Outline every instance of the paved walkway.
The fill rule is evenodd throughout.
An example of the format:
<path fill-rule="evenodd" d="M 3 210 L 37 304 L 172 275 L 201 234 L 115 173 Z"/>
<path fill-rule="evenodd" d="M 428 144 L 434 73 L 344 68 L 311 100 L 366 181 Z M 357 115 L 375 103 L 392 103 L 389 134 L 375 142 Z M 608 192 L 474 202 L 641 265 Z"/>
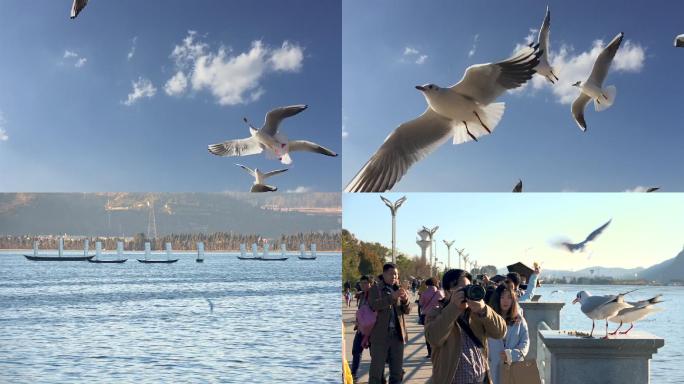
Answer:
<path fill-rule="evenodd" d="M 418 325 L 417 305 L 414 303 L 411 309 L 411 313 L 405 317 L 409 339 L 404 351 L 404 362 L 403 366 L 405 374 L 403 383 L 414 384 L 427 382 L 431 375 L 432 368 L 430 360 L 426 358 L 427 353 L 422 325 Z M 352 300 L 352 307 L 348 308 L 343 303 L 343 322 L 345 329 L 345 335 L 346 357 L 350 365 L 352 360 L 352 350 L 354 334 L 355 304 L 355 300 Z M 360 367 L 357 374 L 360 379 L 354 383 L 368 383 L 368 372 L 370 364 L 370 354 L 368 349 L 364 349 Z M 386 366 L 386 376 L 388 373 L 388 367 Z"/>

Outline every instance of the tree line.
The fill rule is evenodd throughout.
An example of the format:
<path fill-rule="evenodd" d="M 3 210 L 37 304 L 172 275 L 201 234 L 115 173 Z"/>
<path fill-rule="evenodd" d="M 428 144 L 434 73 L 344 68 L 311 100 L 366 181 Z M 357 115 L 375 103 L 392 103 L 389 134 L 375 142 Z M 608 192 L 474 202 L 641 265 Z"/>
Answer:
<path fill-rule="evenodd" d="M 249 250 L 252 243 L 257 243 L 260 248 L 266 243 L 270 243 L 271 249 L 279 248 L 281 244 L 286 244 L 287 249 L 292 251 L 299 250 L 300 244 L 305 244 L 308 251 L 311 245 L 315 243 L 318 251 L 340 251 L 341 237 L 339 232 L 316 232 L 282 235 L 278 238 L 265 238 L 257 234 L 240 234 L 229 232 L 218 232 L 210 234 L 190 233 L 170 234 L 151 239 L 147 238 L 144 233 L 138 233 L 133 238 L 111 237 L 82 237 L 76 238 L 64 237 L 64 250 L 83 250 L 84 239 L 90 239 L 90 249 L 94 249 L 96 241 L 100 241 L 105 249 L 116 249 L 117 241 L 123 241 L 125 250 L 143 251 L 145 242 L 150 242 L 152 250 L 161 250 L 165 248 L 165 243 L 171 243 L 173 249 L 183 251 L 196 250 L 196 243 L 204 242 L 206 251 L 222 251 L 239 250 L 241 244 L 245 244 Z M 40 236 L 30 235 L 14 236 L 13 235 L 0 237 L 0 249 L 33 249 L 33 241 L 39 241 L 39 249 L 57 249 L 59 236 Z"/>

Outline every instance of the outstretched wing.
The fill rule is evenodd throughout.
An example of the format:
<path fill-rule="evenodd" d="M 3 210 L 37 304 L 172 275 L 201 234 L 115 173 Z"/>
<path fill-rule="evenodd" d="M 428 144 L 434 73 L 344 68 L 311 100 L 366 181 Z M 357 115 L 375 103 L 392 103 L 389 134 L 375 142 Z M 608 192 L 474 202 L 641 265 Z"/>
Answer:
<path fill-rule="evenodd" d="M 88 0 L 73 0 L 72 6 L 71 9 L 70 18 L 73 19 L 77 17 L 80 12 L 84 9 L 88 2 Z"/>
<path fill-rule="evenodd" d="M 607 226 L 611 223 L 612 219 L 611 219 L 600 227 L 595 230 L 589 234 L 584 242 L 588 242 L 593 241 L 604 231 Z"/>
<path fill-rule="evenodd" d="M 547 6 L 546 14 L 539 32 L 538 38 L 539 50 L 548 55 L 549 43 L 550 18 L 550 11 L 548 5 Z"/>
<path fill-rule="evenodd" d="M 243 139 L 230 140 L 220 143 L 208 145 L 209 152 L 218 156 L 244 156 L 262 153 L 263 149 L 258 140 L 253 137 Z"/>
<path fill-rule="evenodd" d="M 275 135 L 278 131 L 279 126 L 280 122 L 284 119 L 295 115 L 307 109 L 308 105 L 293 105 L 289 106 L 277 108 L 270 111 L 266 114 L 264 125 L 262 130 L 270 135 Z"/>
<path fill-rule="evenodd" d="M 610 42 L 608 46 L 604 48 L 597 58 L 592 69 L 592 71 L 588 81 L 599 86 L 601 86 L 607 74 L 611 64 L 619 48 L 625 34 L 621 32 Z"/>
<path fill-rule="evenodd" d="M 303 140 L 294 140 L 288 142 L 289 150 L 290 152 L 297 151 L 305 151 L 312 152 L 334 157 L 338 155 L 335 152 L 327 148 L 312 142 Z"/>
<path fill-rule="evenodd" d="M 451 89 L 461 94 L 471 97 L 476 101 L 483 104 L 489 104 L 493 101 L 505 91 L 519 87 L 532 78 L 535 72 L 534 68 L 539 62 L 539 57 L 542 53 L 538 49 L 538 45 L 533 47 L 525 47 L 516 52 L 510 59 L 496 63 L 480 64 L 471 66 L 467 68 L 465 74 L 459 82 L 451 87 Z"/>
<path fill-rule="evenodd" d="M 287 171 L 289 169 L 279 169 L 281 170 L 276 170 L 268 172 L 263 174 L 263 178 L 265 179 L 272 176 L 282 173 Z"/>
<path fill-rule="evenodd" d="M 415 119 L 404 123 L 394 130 L 347 186 L 344 192 L 383 192 L 389 190 L 399 181 L 412 165 L 425 157 L 446 141 L 453 133 L 453 129 L 449 121 L 428 108 L 422 115 Z"/>
<path fill-rule="evenodd" d="M 235 165 L 240 167 L 244 169 L 246 171 L 251 175 L 254 177 L 256 177 L 256 174 L 254 170 L 248 167 L 241 164 L 237 164 L 237 162 Z"/>
<path fill-rule="evenodd" d="M 584 111 L 587 104 L 591 98 L 587 95 L 583 93 L 580 93 L 573 103 L 571 109 L 574 119 L 582 131 L 586 131 L 587 127 L 584 115 Z"/>

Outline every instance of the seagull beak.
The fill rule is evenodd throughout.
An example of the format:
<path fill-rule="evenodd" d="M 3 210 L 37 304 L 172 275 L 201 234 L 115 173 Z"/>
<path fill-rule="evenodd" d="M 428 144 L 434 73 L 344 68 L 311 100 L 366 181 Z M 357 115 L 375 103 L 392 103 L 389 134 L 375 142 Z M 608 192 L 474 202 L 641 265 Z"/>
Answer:
<path fill-rule="evenodd" d="M 576 297 L 572 302 L 572 304 L 574 304 L 578 302 L 578 300 Z"/>
<path fill-rule="evenodd" d="M 425 87 L 418 85 L 414 87 L 416 88 L 416 89 L 422 92 L 425 91 Z"/>

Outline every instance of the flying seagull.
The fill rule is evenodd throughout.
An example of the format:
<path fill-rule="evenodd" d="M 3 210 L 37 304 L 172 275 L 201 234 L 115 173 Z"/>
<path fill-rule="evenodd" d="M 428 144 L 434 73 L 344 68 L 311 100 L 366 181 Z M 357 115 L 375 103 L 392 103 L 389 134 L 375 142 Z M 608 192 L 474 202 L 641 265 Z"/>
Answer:
<path fill-rule="evenodd" d="M 512 191 L 512 192 L 517 193 L 519 193 L 523 191 L 523 184 L 521 179 L 519 179 L 519 181 L 514 187 Z"/>
<path fill-rule="evenodd" d="M 592 296 L 588 291 L 579 291 L 572 304 L 579 302 L 581 303 L 581 311 L 592 320 L 592 329 L 590 333 L 589 338 L 593 337 L 593 331 L 595 327 L 595 320 L 606 320 L 606 334 L 604 338 L 608 339 L 608 319 L 614 316 L 620 311 L 625 308 L 631 307 L 631 305 L 624 302 L 624 296 L 634 290 L 616 295 Z"/>
<path fill-rule="evenodd" d="M 684 34 L 677 35 L 674 41 L 674 46 L 677 47 L 684 47 Z"/>
<path fill-rule="evenodd" d="M 88 0 L 73 0 L 70 16 L 71 19 L 75 19 L 82 10 L 84 9 L 88 2 Z"/>
<path fill-rule="evenodd" d="M 537 73 L 543 76 L 553 84 L 559 80 L 548 61 L 549 43 L 550 15 L 549 7 L 547 6 L 546 14 L 539 32 L 538 39 L 539 48 L 542 53 L 540 57 L 539 63 L 535 69 Z"/>
<path fill-rule="evenodd" d="M 318 153 L 330 156 L 337 156 L 336 153 L 324 147 L 312 142 L 303 140 L 290 140 L 279 131 L 279 126 L 283 119 L 293 116 L 307 109 L 308 105 L 295 105 L 273 109 L 266 114 L 265 121 L 261 129 L 258 129 L 251 125 L 246 118 L 242 119 L 249 125 L 251 137 L 242 139 L 230 140 L 208 146 L 209 153 L 219 156 L 242 156 L 259 154 L 266 150 L 268 157 L 276 158 L 284 164 L 289 164 L 293 163 L 288 153 L 296 151 L 305 151 Z"/>
<path fill-rule="evenodd" d="M 621 334 L 627 334 L 633 327 L 635 322 L 640 320 L 652 313 L 663 310 L 660 308 L 653 305 L 664 301 L 661 300 L 662 295 L 660 294 L 650 299 L 636 302 L 627 302 L 632 306 L 621 310 L 614 316 L 608 319 L 608 321 L 620 324 L 616 330 L 609 335 L 615 335 L 622 326 L 624 322 L 629 322 L 630 326 L 625 332 L 618 332 Z"/>
<path fill-rule="evenodd" d="M 624 33 L 621 32 L 606 46 L 596 59 L 589 77 L 585 82 L 578 81 L 572 85 L 578 87 L 581 91 L 579 95 L 572 104 L 571 110 L 575 120 L 582 131 L 586 131 L 587 127 L 584 115 L 584 110 L 589 101 L 593 99 L 596 111 L 601 111 L 606 109 L 612 105 L 614 101 L 616 93 L 616 88 L 612 85 L 604 88 L 602 86 L 614 57 L 624 37 Z"/>
<path fill-rule="evenodd" d="M 249 192 L 270 192 L 277 191 L 277 187 L 264 184 L 264 180 L 268 178 L 277 174 L 282 173 L 289 169 L 283 169 L 271 171 L 266 173 L 262 173 L 258 168 L 252 169 L 240 164 L 235 164 L 242 168 L 254 177 L 255 179 L 254 183 Z"/>
<path fill-rule="evenodd" d="M 501 62 L 473 65 L 468 68 L 460 81 L 451 87 L 443 88 L 433 84 L 428 84 L 416 86 L 426 99 L 428 106 L 424 113 L 417 118 L 402 124 L 393 131 L 346 187 L 345 192 L 383 192 L 391 189 L 403 176 L 408 170 L 410 166 L 424 158 L 453 136 L 453 145 L 471 141 L 478 141 L 479 137 L 490 134 L 501 120 L 505 107 L 505 102 L 494 103 L 495 99 L 508 90 L 517 88 L 529 80 L 535 72 L 534 68 L 539 62 L 540 52 L 536 46 L 522 48 L 510 58 Z"/>
<path fill-rule="evenodd" d="M 589 234 L 583 242 L 576 243 L 563 242 L 559 245 L 571 252 L 578 252 L 576 251 L 582 252 L 585 248 L 588 243 L 593 241 L 604 231 L 607 226 L 611 223 L 612 219 L 607 222 Z"/>

